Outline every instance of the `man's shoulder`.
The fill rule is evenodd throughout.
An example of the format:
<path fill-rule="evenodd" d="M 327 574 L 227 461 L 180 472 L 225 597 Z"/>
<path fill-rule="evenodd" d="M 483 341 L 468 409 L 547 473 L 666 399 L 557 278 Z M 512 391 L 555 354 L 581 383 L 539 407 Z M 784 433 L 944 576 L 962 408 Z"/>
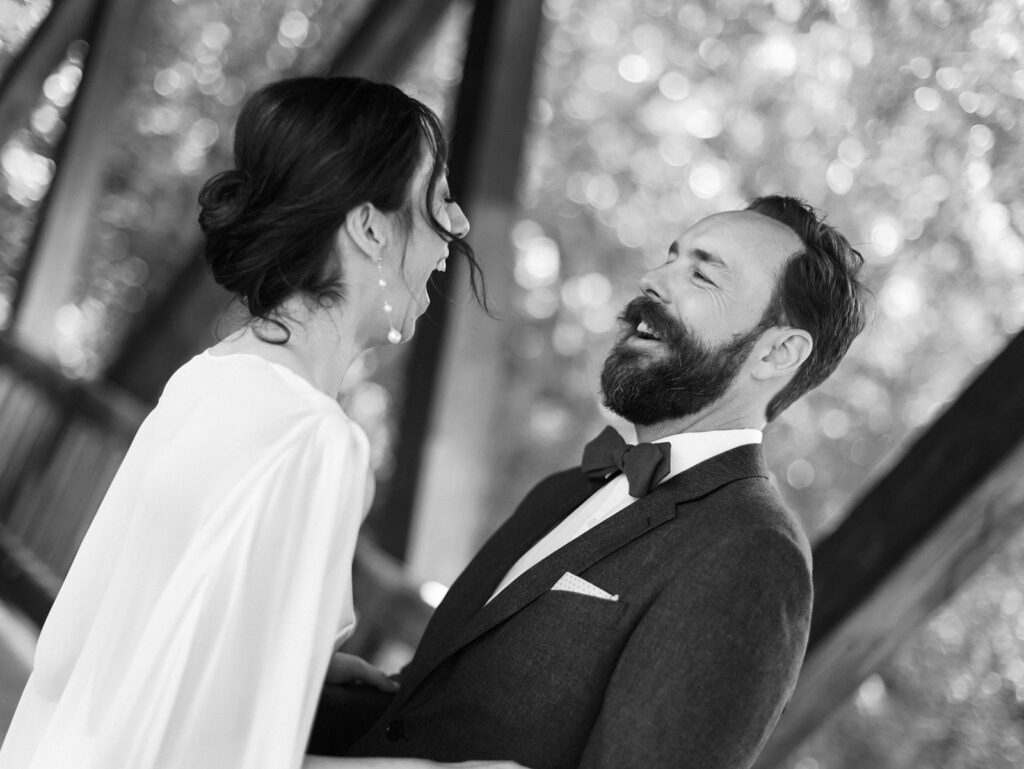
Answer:
<path fill-rule="evenodd" d="M 708 544 L 715 542 L 731 542 L 737 551 L 747 547 L 760 548 L 766 554 L 773 550 L 794 550 L 811 570 L 811 547 L 799 519 L 785 503 L 771 480 L 765 475 L 751 473 L 731 480 L 717 487 L 710 493 L 698 499 L 680 500 L 677 504 L 677 512 L 682 513 L 690 505 L 700 511 L 699 521 L 709 538 Z"/>
<path fill-rule="evenodd" d="M 809 566 L 811 559 L 811 548 L 807 537 L 799 518 L 785 503 L 774 484 L 767 478 L 749 479 L 745 484 L 738 484 L 740 493 L 748 494 L 752 511 L 756 514 L 756 519 L 751 522 L 751 526 L 760 530 L 773 532 L 785 542 L 790 544 L 803 554 Z"/>
<path fill-rule="evenodd" d="M 666 594 L 685 597 L 698 580 L 722 590 L 735 590 L 737 595 L 756 596 L 758 602 L 782 602 L 809 610 L 813 594 L 813 571 L 811 547 L 798 519 L 784 504 L 768 479 L 749 478 L 732 483 L 707 498 L 697 501 L 691 510 L 678 509 L 670 538 L 689 556 L 677 562 L 668 581 Z"/>

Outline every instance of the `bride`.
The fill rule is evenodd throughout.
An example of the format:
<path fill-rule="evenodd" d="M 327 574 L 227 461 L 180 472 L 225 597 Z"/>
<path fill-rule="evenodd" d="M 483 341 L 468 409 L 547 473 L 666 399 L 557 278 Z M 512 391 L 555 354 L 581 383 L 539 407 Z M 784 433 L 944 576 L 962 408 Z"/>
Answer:
<path fill-rule="evenodd" d="M 426 283 L 434 270 L 443 270 L 450 251 L 468 258 L 475 292 L 479 268 L 463 241 L 470 224 L 447 190 L 446 145 L 438 119 L 428 108 L 392 86 L 351 78 L 299 78 L 269 85 L 250 97 L 235 126 L 235 169 L 209 179 L 199 197 L 207 257 L 214 279 L 238 298 L 248 314 L 243 329 L 189 361 L 168 382 L 158 405 L 142 425 L 94 520 L 40 635 L 32 671 L 0 754 L 0 769 L 296 769 L 301 766 L 316 704 L 330 662 L 333 681 L 360 680 L 387 689 L 395 685 L 360 660 L 333 653 L 354 627 L 350 569 L 358 528 L 373 496 L 366 435 L 343 412 L 335 399 L 345 373 L 358 355 L 370 346 L 407 339 L 427 305 Z M 425 767 L 432 762 L 388 759 L 309 759 L 309 765 L 340 767 Z"/>

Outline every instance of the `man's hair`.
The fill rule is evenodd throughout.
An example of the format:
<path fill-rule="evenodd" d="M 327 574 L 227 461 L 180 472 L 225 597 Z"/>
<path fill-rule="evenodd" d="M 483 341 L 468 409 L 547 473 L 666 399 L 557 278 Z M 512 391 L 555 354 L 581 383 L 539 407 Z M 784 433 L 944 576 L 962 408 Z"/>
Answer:
<path fill-rule="evenodd" d="M 807 331 L 813 339 L 812 351 L 793 377 L 771 400 L 766 409 L 766 417 L 769 422 L 805 393 L 822 383 L 836 368 L 852 342 L 865 325 L 865 290 L 857 277 L 863 265 L 863 257 L 840 232 L 826 223 L 810 205 L 794 197 L 772 195 L 754 199 L 746 209 L 777 220 L 795 232 L 803 243 L 803 248 L 789 257 L 780 274 L 762 322 L 774 325 L 787 325 Z"/>

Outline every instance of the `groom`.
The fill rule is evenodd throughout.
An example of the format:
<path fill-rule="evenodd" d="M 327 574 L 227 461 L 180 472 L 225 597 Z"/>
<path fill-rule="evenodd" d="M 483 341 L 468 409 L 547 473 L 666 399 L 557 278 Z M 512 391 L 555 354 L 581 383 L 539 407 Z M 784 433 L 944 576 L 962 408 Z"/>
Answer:
<path fill-rule="evenodd" d="M 310 751 L 363 756 L 411 756 L 443 761 L 510 759 L 532 769 L 604 769 L 680 767 L 738 769 L 752 764 L 792 693 L 806 646 L 812 601 L 810 550 L 806 538 L 768 479 L 760 445 L 762 427 L 833 371 L 864 324 L 860 255 L 807 205 L 791 197 L 758 198 L 745 210 L 716 214 L 697 223 L 670 246 L 666 262 L 641 278 L 640 295 L 624 308 L 620 335 L 605 364 L 601 381 L 606 405 L 635 425 L 639 446 L 628 448 L 610 427 L 584 452 L 583 466 L 552 475 L 536 486 L 458 578 L 432 619 L 394 697 L 354 690 L 325 692 Z M 342 731 L 362 719 L 370 725 L 354 745 L 342 746 Z"/>

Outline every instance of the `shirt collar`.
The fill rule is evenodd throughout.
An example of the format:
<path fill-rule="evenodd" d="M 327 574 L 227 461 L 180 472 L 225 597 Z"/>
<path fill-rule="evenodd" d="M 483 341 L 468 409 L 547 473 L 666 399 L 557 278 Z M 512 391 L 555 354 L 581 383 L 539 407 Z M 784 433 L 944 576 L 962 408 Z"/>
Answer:
<path fill-rule="evenodd" d="M 658 439 L 653 443 L 670 443 L 671 449 L 670 470 L 665 480 L 717 455 L 742 445 L 762 443 L 762 431 L 754 428 L 735 429 L 695 432 L 685 432 Z"/>

